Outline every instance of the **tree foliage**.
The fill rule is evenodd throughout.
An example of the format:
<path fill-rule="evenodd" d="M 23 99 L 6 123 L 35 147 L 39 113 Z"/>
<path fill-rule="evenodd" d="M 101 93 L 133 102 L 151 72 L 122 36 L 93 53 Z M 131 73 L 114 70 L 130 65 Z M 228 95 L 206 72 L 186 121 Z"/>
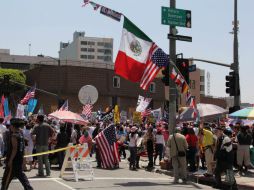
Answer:
<path fill-rule="evenodd" d="M 4 76 L 5 75 L 9 75 L 10 77 L 10 81 L 13 81 L 18 83 L 25 84 L 26 80 L 26 76 L 25 75 L 22 71 L 13 69 L 6 69 L 0 68 L 0 79 L 3 80 Z"/>

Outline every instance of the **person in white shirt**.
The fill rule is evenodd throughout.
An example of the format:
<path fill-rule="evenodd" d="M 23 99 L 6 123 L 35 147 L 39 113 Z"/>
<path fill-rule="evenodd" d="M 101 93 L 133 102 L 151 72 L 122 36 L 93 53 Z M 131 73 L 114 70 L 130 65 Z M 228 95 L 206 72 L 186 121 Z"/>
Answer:
<path fill-rule="evenodd" d="M 31 155 L 33 151 L 34 146 L 32 137 L 31 132 L 32 126 L 33 128 L 32 124 L 27 124 L 23 131 L 24 138 L 26 143 L 25 144 L 25 155 Z M 26 158 L 25 167 L 24 165 L 25 170 L 27 170 L 26 167 L 26 163 L 28 163 L 30 167 L 30 171 L 32 169 L 32 165 L 33 157 L 28 157 Z"/>
<path fill-rule="evenodd" d="M 155 165 L 158 154 L 159 156 L 159 161 L 163 160 L 162 159 L 163 152 L 165 144 L 164 137 L 162 133 L 162 128 L 160 127 L 156 129 L 158 130 L 157 131 L 155 136 L 156 142 L 155 149 L 154 164 Z"/>
<path fill-rule="evenodd" d="M 137 147 L 137 140 L 138 136 L 136 132 L 137 132 L 137 128 L 136 127 L 132 127 L 129 135 L 129 146 L 130 156 L 130 160 L 129 169 L 136 170 L 136 163 Z"/>
<path fill-rule="evenodd" d="M 3 135 L 7 130 L 5 125 L 3 125 L 4 118 L 2 117 L 0 117 L 0 156 L 3 156 L 4 152 L 4 146 Z"/>

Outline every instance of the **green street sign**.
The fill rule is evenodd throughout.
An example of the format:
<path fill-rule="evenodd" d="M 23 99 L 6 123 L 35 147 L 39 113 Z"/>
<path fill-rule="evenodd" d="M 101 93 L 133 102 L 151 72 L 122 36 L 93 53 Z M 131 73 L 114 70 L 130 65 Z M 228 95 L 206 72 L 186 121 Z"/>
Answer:
<path fill-rule="evenodd" d="M 183 27 L 191 28 L 191 11 L 189 10 L 178 9 L 167 7 L 162 7 L 161 12 L 162 16 L 161 19 L 161 23 L 165 25 L 167 25 Z"/>

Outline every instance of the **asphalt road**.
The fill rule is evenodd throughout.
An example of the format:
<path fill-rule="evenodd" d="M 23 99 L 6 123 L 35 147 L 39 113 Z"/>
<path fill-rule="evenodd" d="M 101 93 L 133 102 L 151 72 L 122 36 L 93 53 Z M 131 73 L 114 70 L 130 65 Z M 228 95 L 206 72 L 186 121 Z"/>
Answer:
<path fill-rule="evenodd" d="M 86 179 L 80 179 L 79 182 L 75 182 L 71 176 L 68 177 L 68 179 L 63 179 L 59 178 L 60 171 L 54 168 L 50 177 L 44 178 L 39 178 L 35 177 L 38 170 L 33 170 L 26 173 L 32 186 L 33 186 L 35 190 L 82 190 L 88 189 L 95 190 L 99 189 L 108 190 L 133 189 L 138 190 L 153 190 L 180 189 L 182 190 L 187 189 L 211 189 L 210 187 L 190 182 L 186 185 L 182 184 L 173 184 L 173 178 L 165 175 L 152 172 L 148 172 L 143 169 L 136 171 L 130 171 L 128 168 L 128 163 L 125 159 L 120 163 L 120 168 L 115 170 L 107 170 L 94 168 L 94 179 L 93 181 Z M 10 185 L 9 190 L 19 190 L 23 189 L 22 186 L 18 180 L 13 180 Z M 1 166 L 0 171 L 0 177 L 3 173 L 3 169 Z M 84 175 L 87 173 L 82 172 L 79 174 Z M 93 166 L 97 165 L 93 161 Z M 147 163 L 143 163 L 144 166 Z"/>

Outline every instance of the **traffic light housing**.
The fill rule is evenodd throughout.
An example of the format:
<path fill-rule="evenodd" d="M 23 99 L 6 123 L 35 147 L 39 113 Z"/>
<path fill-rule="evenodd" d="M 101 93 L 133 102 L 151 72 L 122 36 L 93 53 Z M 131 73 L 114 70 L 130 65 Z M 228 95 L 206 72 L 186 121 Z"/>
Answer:
<path fill-rule="evenodd" d="M 239 96 L 240 94 L 239 83 L 239 79 L 237 78 L 239 78 L 238 74 L 237 74 L 233 71 L 232 71 L 228 73 L 230 74 L 225 77 L 226 81 L 226 93 L 227 93 L 231 96 Z"/>
<path fill-rule="evenodd" d="M 187 59 L 177 58 L 176 61 L 176 65 L 178 69 L 181 73 L 184 78 L 189 85 L 189 59 Z"/>
<path fill-rule="evenodd" d="M 164 69 L 163 71 L 162 69 L 162 72 L 163 76 L 161 80 L 162 80 L 162 82 L 166 85 L 164 86 L 169 86 L 169 65 L 167 65 Z"/>

